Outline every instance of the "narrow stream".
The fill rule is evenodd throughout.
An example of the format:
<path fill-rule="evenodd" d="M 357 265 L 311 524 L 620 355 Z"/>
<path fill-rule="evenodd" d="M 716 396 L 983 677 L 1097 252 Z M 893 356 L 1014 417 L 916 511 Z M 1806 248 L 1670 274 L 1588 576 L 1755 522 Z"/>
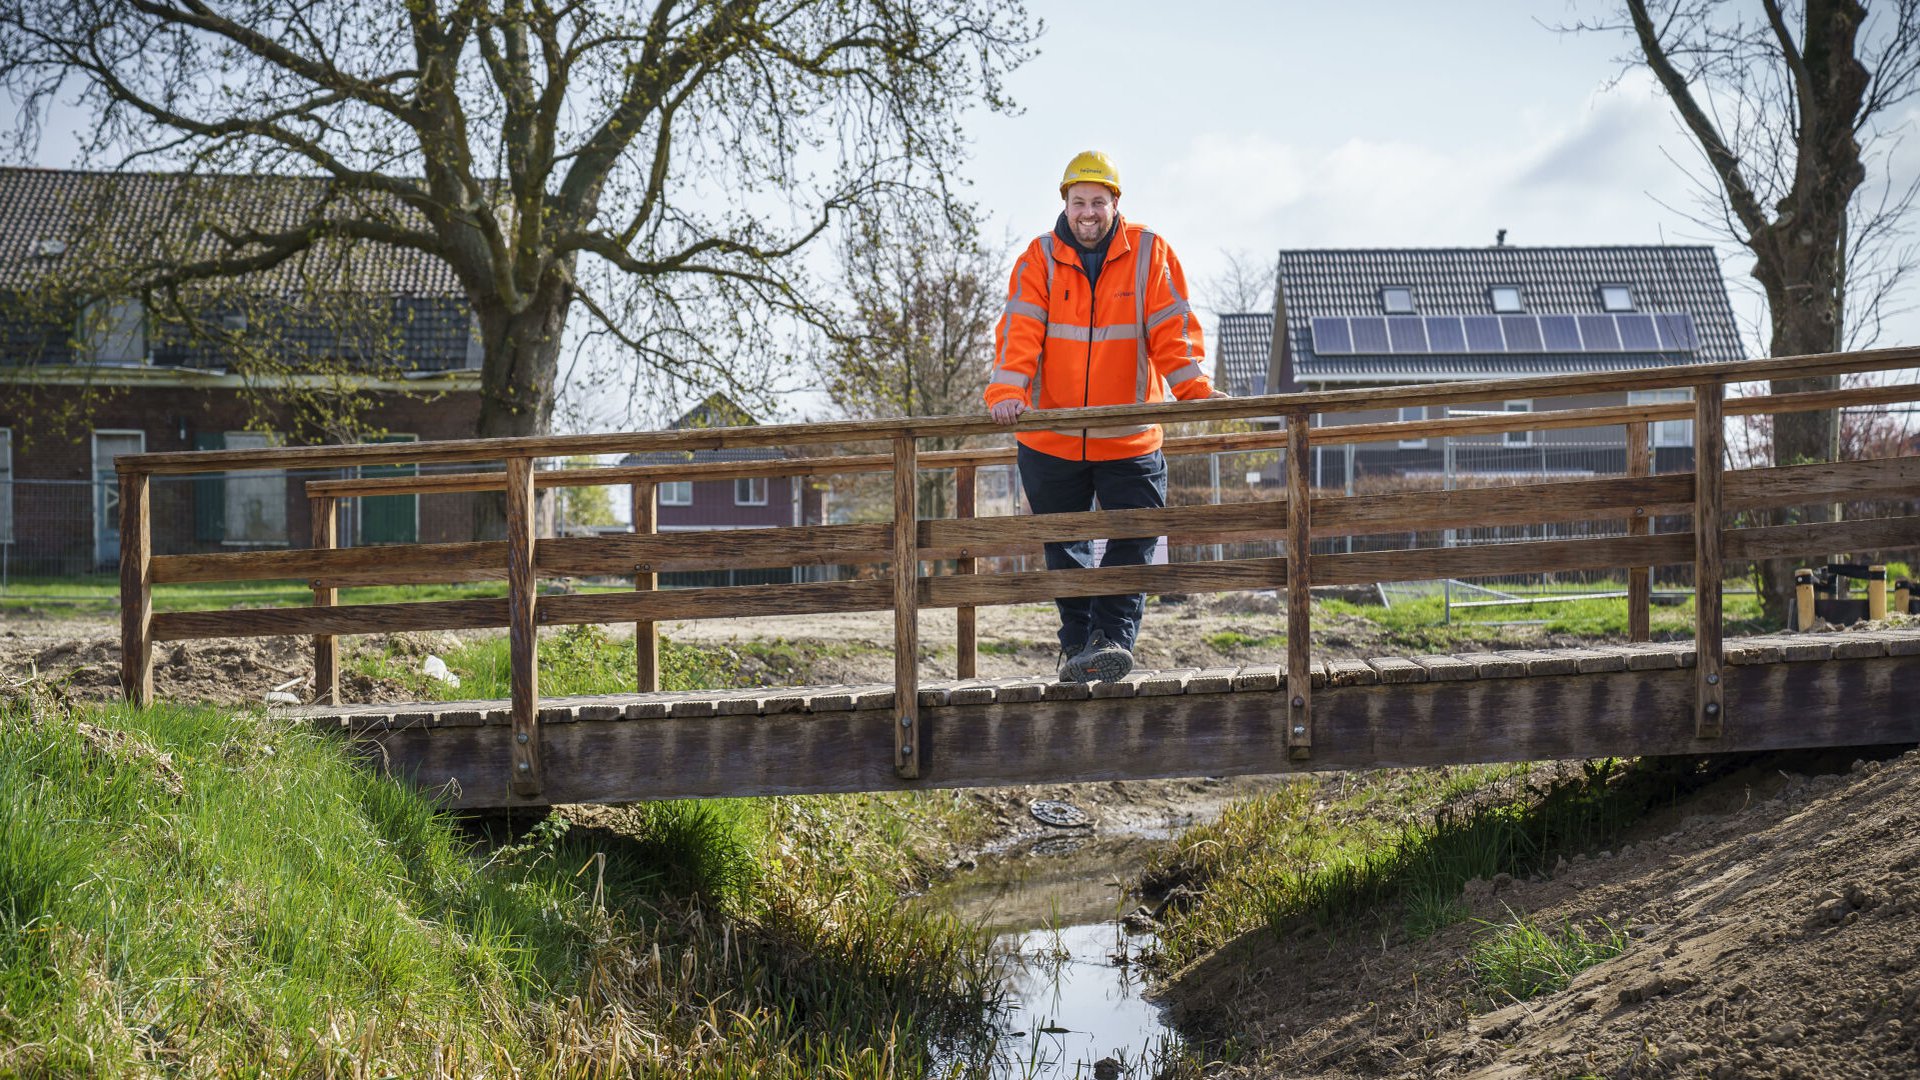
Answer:
<path fill-rule="evenodd" d="M 1119 920 L 1140 903 L 1126 893 L 1126 883 L 1137 873 L 1148 851 L 1174 834 L 1171 828 L 1107 836 L 1064 830 L 990 856 L 916 901 L 947 909 L 992 931 L 1009 957 L 1007 980 L 1012 1002 L 1007 1013 L 996 1019 L 992 1059 L 985 1074 L 997 1080 L 1069 1080 L 1073 1078 L 1146 1078 L 1178 1038 L 1145 996 L 1144 974 L 1134 960 L 1155 943 L 1152 933 L 1128 933 Z"/>

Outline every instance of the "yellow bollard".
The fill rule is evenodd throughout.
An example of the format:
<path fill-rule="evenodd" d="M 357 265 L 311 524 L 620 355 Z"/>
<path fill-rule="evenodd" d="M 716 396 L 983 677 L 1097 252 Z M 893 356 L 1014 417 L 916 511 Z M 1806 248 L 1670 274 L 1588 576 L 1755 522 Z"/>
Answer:
<path fill-rule="evenodd" d="M 1796 620 L 1796 629 L 1802 633 L 1811 630 L 1814 619 L 1815 602 L 1813 580 L 1813 572 L 1808 569 L 1795 570 Z"/>
<path fill-rule="evenodd" d="M 1886 619 L 1888 610 L 1887 599 L 1887 573 L 1884 565 L 1869 566 L 1868 582 L 1869 619 L 1881 622 Z"/>

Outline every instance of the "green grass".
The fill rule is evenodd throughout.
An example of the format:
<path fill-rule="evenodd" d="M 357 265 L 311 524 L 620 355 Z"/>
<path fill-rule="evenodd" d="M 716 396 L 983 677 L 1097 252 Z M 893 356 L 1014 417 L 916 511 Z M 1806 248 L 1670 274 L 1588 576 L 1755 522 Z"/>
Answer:
<path fill-rule="evenodd" d="M 1203 639 L 1215 652 L 1226 653 L 1242 650 L 1255 649 L 1277 650 L 1285 647 L 1287 639 L 1285 634 L 1254 635 L 1235 630 L 1223 630 L 1208 635 Z"/>
<path fill-rule="evenodd" d="M 1191 830 L 1146 868 L 1145 881 L 1196 887 L 1201 898 L 1183 911 L 1161 936 L 1164 965 L 1176 970 L 1249 931 L 1265 928 L 1278 931 L 1302 919 L 1339 927 L 1380 920 L 1396 921 L 1409 933 L 1421 937 L 1467 917 L 1461 891 L 1466 882 L 1506 874 L 1523 877 L 1547 868 L 1556 857 L 1601 846 L 1659 802 L 1700 781 L 1693 771 L 1648 759 L 1622 768 L 1611 762 L 1592 763 L 1581 774 L 1495 796 L 1491 785 L 1526 771 L 1518 765 L 1359 774 L 1354 788 L 1329 800 L 1318 782 L 1303 779 L 1275 793 L 1233 805 L 1217 822 Z"/>
<path fill-rule="evenodd" d="M 369 677 L 400 684 L 420 700 L 509 699 L 510 647 L 504 635 L 464 639 L 439 654 L 461 681 L 458 687 L 422 675 L 419 668 L 428 650 L 421 637 L 402 635 L 387 637 L 377 649 L 357 651 L 347 661 L 352 668 Z M 633 639 L 616 638 L 590 623 L 541 634 L 539 651 L 539 688 L 543 696 L 634 692 L 637 684 Z M 660 641 L 661 687 L 668 689 L 714 688 L 732 686 L 736 666 L 724 651 L 686 646 L 665 638 Z"/>
<path fill-rule="evenodd" d="M 118 579 L 105 575 L 68 577 L 14 577 L 0 593 L 0 612 L 33 609 L 46 615 L 96 615 L 118 609 Z M 206 610 L 239 607 L 296 606 L 311 604 L 313 593 L 307 580 L 164 584 L 153 587 L 155 611 Z M 505 582 L 465 584 L 348 587 L 339 590 L 341 604 L 364 604 L 496 597 L 506 595 Z M 583 585 L 579 592 L 626 591 L 626 586 Z"/>
<path fill-rule="evenodd" d="M 1500 623 L 1535 621 L 1547 633 L 1624 639 L 1628 632 L 1626 602 L 1622 597 L 1454 610 L 1449 623 L 1444 597 L 1439 594 L 1395 602 L 1390 608 L 1337 600 L 1315 600 L 1315 613 L 1364 619 L 1381 627 L 1389 634 L 1389 642 L 1411 649 L 1444 651 L 1454 645 L 1500 633 Z M 1690 597 L 1677 605 L 1653 605 L 1650 610 L 1650 628 L 1654 639 L 1693 637 L 1695 607 Z M 1757 595 L 1734 591 L 1723 596 L 1723 621 L 1728 634 L 1757 633 L 1765 629 Z"/>
<path fill-rule="evenodd" d="M 976 835 L 985 825 L 949 792 L 646 804 L 549 818 L 505 846 L 487 846 L 413 793 L 357 766 L 339 739 L 213 708 L 91 708 L 63 714 L 44 697 L 0 701 L 0 1074 L 474 1075 L 875 1078 L 928 1072 L 938 1046 L 964 1045 L 1003 994 L 985 936 L 944 916 L 907 909 L 899 895 L 945 855 L 938 837 Z M 632 680 L 631 645 L 585 627 L 543 641 L 544 676 L 552 693 L 602 692 Z M 504 641 L 470 642 L 447 658 L 469 683 L 453 694 L 504 693 Z M 667 686 L 711 685 L 729 673 L 712 654 L 662 643 Z"/>
<path fill-rule="evenodd" d="M 1628 935 L 1599 920 L 1592 931 L 1566 922 L 1557 927 L 1543 926 L 1530 918 L 1516 917 L 1503 924 L 1483 924 L 1488 931 L 1474 943 L 1470 959 L 1481 991 L 1491 997 L 1523 1002 L 1540 994 L 1564 989 L 1580 971 L 1623 953 L 1628 943 Z"/>

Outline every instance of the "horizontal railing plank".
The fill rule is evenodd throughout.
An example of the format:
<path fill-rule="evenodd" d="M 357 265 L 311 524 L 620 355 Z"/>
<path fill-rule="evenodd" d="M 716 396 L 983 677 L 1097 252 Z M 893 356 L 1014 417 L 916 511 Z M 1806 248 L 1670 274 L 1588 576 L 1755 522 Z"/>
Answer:
<path fill-rule="evenodd" d="M 1571 374 L 1382 388 L 1349 389 L 1265 396 L 1028 412 L 1014 426 L 1019 430 L 1153 423 L 1210 422 L 1303 413 L 1337 413 L 1519 398 L 1567 396 L 1881 371 L 1920 365 L 1920 348 L 1905 348 L 1638 369 L 1623 372 Z M 870 421 L 844 421 L 680 431 L 513 437 L 449 441 L 134 454 L 115 459 L 118 471 L 155 475 L 230 470 L 492 461 L 518 456 L 549 457 L 737 447 L 772 447 L 861 442 L 900 436 L 947 437 L 994 434 L 1006 430 L 980 414 Z M 1913 395 L 1920 396 L 1920 388 L 1907 384 Z"/>
<path fill-rule="evenodd" d="M 456 600 L 324 607 L 167 612 L 153 616 L 153 638 L 158 641 L 237 637 L 330 635 L 334 636 L 405 631 L 448 630 L 503 627 L 507 625 L 507 600 L 503 597 Z"/>
<path fill-rule="evenodd" d="M 1206 592 L 1273 588 L 1285 585 L 1285 558 L 1279 557 L 1244 560 L 1023 572 L 983 576 L 946 576 L 920 579 L 919 589 L 920 603 L 930 607 L 982 606 L 1036 602 L 1062 597 L 1092 596 L 1134 592 Z"/>

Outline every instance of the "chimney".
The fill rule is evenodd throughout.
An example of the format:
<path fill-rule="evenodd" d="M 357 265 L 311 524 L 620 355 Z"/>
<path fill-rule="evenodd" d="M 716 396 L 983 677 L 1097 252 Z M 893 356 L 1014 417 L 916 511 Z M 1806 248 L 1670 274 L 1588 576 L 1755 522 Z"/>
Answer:
<path fill-rule="evenodd" d="M 1501 228 L 1497 230 L 1495 247 L 1501 247 L 1505 246 L 1505 241 L 1507 233 L 1507 229 Z"/>

